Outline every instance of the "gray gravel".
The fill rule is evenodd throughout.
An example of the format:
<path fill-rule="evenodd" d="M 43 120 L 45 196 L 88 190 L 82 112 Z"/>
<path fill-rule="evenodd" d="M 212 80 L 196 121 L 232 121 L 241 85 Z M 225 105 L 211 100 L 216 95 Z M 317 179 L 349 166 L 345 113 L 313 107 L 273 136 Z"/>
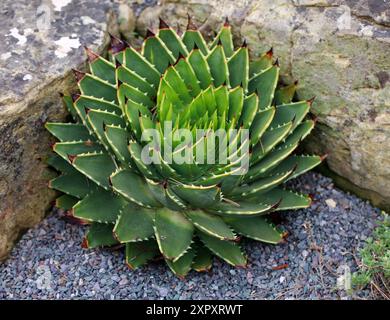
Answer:
<path fill-rule="evenodd" d="M 314 194 L 315 201 L 310 209 L 282 213 L 280 217 L 281 227 L 289 233 L 285 243 L 278 246 L 267 245 L 248 240 L 244 243 L 250 262 L 248 269 L 236 269 L 216 259 L 210 273 L 190 273 L 184 282 L 173 276 L 163 262 L 154 263 L 135 271 L 129 270 L 125 264 L 122 250 L 114 251 L 106 249 L 98 250 L 84 250 L 80 245 L 84 231 L 82 227 L 66 223 L 59 212 L 53 213 L 35 228 L 28 231 L 13 250 L 10 258 L 0 266 L 0 299 L 169 299 L 334 299 L 371 298 L 368 290 L 355 293 L 351 296 L 337 287 L 337 280 L 343 273 L 345 266 L 349 267 L 353 272 L 356 268 L 356 251 L 370 235 L 380 214 L 380 210 L 354 196 L 335 189 L 331 180 L 316 173 L 310 173 L 294 181 L 294 188 Z"/>

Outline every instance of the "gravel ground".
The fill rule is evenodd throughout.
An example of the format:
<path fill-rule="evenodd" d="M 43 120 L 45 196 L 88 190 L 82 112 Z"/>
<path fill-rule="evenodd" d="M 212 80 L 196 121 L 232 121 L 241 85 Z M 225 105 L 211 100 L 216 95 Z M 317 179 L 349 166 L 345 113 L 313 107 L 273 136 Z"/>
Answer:
<path fill-rule="evenodd" d="M 371 233 L 381 211 L 356 197 L 335 189 L 331 180 L 317 173 L 310 173 L 295 180 L 294 185 L 295 189 L 314 194 L 314 202 L 310 209 L 282 213 L 279 217 L 281 228 L 289 233 L 285 243 L 277 246 L 267 245 L 248 240 L 244 244 L 250 263 L 247 269 L 235 269 L 215 258 L 213 269 L 208 273 L 191 272 L 184 282 L 175 277 L 162 262 L 156 262 L 135 271 L 129 270 L 125 264 L 122 250 L 115 251 L 107 249 L 97 250 L 85 250 L 80 247 L 84 228 L 65 222 L 59 212 L 53 213 L 35 228 L 28 231 L 22 238 L 7 261 L 0 265 L 0 299 L 193 299 L 342 299 L 361 298 L 366 299 L 371 297 L 368 290 L 355 293 L 351 297 L 343 290 L 337 288 L 337 280 L 343 273 L 346 266 L 353 272 L 356 267 L 356 251 Z"/>

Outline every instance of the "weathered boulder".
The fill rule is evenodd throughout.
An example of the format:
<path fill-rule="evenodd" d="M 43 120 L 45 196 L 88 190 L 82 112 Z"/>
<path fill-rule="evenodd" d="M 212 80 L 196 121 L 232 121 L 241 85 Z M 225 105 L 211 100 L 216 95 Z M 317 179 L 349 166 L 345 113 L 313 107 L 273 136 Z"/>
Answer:
<path fill-rule="evenodd" d="M 5 258 L 13 243 L 24 229 L 31 227 L 42 219 L 54 195 L 47 187 L 47 183 L 52 173 L 46 168 L 45 159 L 48 153 L 50 144 L 49 135 L 42 125 L 48 120 L 59 120 L 64 118 L 66 113 L 60 101 L 58 93 L 73 91 L 74 82 L 70 70 L 83 64 L 85 59 L 82 45 L 87 45 L 99 53 L 105 48 L 108 41 L 107 30 L 116 33 L 116 21 L 108 10 L 113 6 L 110 0 L 101 0 L 97 6 L 96 1 L 48 0 L 19 1 L 3 0 L 0 5 L 1 18 L 0 23 L 0 108 L 0 259 Z"/>
<path fill-rule="evenodd" d="M 317 96 L 312 112 L 319 118 L 317 128 L 305 145 L 309 152 L 328 153 L 327 165 L 335 174 L 336 181 L 364 197 L 371 199 L 375 205 L 390 208 L 390 202 L 390 6 L 388 0 L 239 0 L 229 1 L 207 0 L 166 0 L 160 5 L 145 9 L 141 14 L 137 22 L 137 27 L 141 33 L 148 27 L 153 29 L 157 27 L 159 14 L 174 26 L 178 23 L 184 29 L 187 22 L 187 12 L 191 15 L 205 33 L 212 32 L 227 16 L 233 26 L 238 43 L 245 38 L 249 43 L 253 57 L 273 46 L 276 54 L 280 59 L 285 82 L 299 79 L 300 86 L 298 91 L 299 97 L 306 98 Z"/>

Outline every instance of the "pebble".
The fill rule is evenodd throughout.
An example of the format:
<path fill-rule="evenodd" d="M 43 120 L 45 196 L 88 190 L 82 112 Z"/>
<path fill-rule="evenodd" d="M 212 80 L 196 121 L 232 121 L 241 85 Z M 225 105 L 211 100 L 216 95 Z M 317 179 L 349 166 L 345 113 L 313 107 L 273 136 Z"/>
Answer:
<path fill-rule="evenodd" d="M 278 227 L 287 232 L 286 244 L 270 245 L 246 239 L 242 241 L 242 247 L 248 255 L 249 263 L 247 269 L 235 269 L 215 257 L 212 270 L 207 273 L 190 272 L 184 282 L 173 275 L 162 261 L 152 263 L 132 272 L 124 262 L 123 250 L 86 250 L 80 247 L 85 227 L 66 223 L 59 212 L 54 212 L 43 220 L 38 226 L 26 232 L 13 250 L 9 259 L 0 265 L 0 299 L 182 299 L 283 299 L 334 299 L 371 298 L 370 289 L 365 289 L 351 294 L 337 288 L 337 278 L 341 276 L 340 272 L 347 266 L 353 271 L 358 267 L 353 256 L 344 252 L 356 252 L 370 235 L 380 216 L 380 210 L 352 195 L 343 192 L 335 188 L 331 180 L 317 173 L 308 173 L 288 183 L 290 188 L 300 191 L 313 193 L 315 200 L 311 208 L 290 212 L 281 212 L 280 217 L 281 222 Z M 285 266 L 279 270 L 271 270 L 275 266 Z"/>

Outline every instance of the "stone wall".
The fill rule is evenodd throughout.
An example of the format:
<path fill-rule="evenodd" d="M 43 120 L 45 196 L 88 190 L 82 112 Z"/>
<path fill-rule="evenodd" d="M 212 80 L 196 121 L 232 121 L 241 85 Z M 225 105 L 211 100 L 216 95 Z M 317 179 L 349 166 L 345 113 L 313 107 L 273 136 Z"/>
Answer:
<path fill-rule="evenodd" d="M 58 92 L 70 92 L 75 88 L 71 68 L 83 67 L 85 57 L 82 46 L 87 44 L 96 51 L 102 51 L 108 43 L 107 29 L 116 34 L 116 21 L 109 11 L 113 4 L 109 0 L 99 1 L 99 6 L 93 1 L 82 1 L 56 0 L 31 1 L 23 0 L 15 1 L 7 0 L 1 2 L 0 7 L 0 93 L 0 260 L 6 256 L 15 241 L 24 230 L 33 226 L 41 220 L 54 197 L 54 192 L 47 188 L 47 182 L 53 174 L 46 167 L 45 160 L 50 149 L 51 138 L 44 128 L 45 121 L 63 120 L 66 115 L 65 109 L 62 105 Z"/>

